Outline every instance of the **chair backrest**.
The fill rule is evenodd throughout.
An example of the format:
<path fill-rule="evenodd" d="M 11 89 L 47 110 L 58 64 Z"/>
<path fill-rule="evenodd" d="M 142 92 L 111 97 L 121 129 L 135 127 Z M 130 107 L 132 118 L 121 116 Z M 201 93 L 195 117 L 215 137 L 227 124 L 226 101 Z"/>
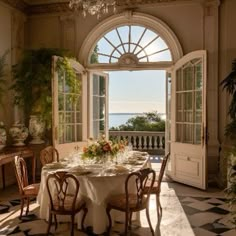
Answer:
<path fill-rule="evenodd" d="M 134 198 L 132 201 L 132 205 L 135 204 L 137 209 L 141 207 L 139 206 L 142 206 L 144 202 L 142 201 L 148 201 L 155 179 L 156 174 L 154 170 L 150 168 L 146 168 L 141 170 L 137 172 L 134 172 L 128 175 L 125 182 L 126 203 L 126 208 L 129 208 L 130 203 L 129 201 L 129 197 L 130 191 L 134 192 L 136 194 L 135 203 L 133 202 Z M 149 185 L 148 182 L 152 184 Z"/>
<path fill-rule="evenodd" d="M 59 154 L 57 149 L 52 146 L 49 146 L 47 147 L 42 150 L 41 149 L 40 155 L 40 159 L 42 166 L 47 165 L 45 164 L 52 163 L 54 161 L 60 162 L 59 161 Z"/>
<path fill-rule="evenodd" d="M 165 155 L 162 161 L 161 167 L 158 177 L 158 192 L 160 192 L 161 188 L 161 184 L 165 171 L 166 166 L 170 155 L 170 153 L 167 153 L 167 155 Z"/>
<path fill-rule="evenodd" d="M 14 161 L 14 168 L 18 185 L 20 194 L 22 194 L 24 193 L 23 188 L 27 186 L 28 184 L 28 178 L 27 167 L 25 161 L 22 157 L 18 156 L 15 156 Z"/>
<path fill-rule="evenodd" d="M 49 195 L 50 203 L 51 210 L 59 212 L 63 215 L 63 212 L 74 212 L 76 207 L 76 200 L 78 195 L 80 184 L 79 186 L 79 182 L 75 176 L 65 171 L 57 171 L 59 172 L 52 173 L 48 175 L 46 182 L 47 190 Z"/>

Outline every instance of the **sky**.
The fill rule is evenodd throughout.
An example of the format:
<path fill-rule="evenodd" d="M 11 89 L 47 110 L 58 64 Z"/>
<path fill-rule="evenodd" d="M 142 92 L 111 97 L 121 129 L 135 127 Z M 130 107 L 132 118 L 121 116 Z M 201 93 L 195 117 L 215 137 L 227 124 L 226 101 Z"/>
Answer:
<path fill-rule="evenodd" d="M 146 70 L 144 71 L 117 71 L 109 72 L 109 113 L 139 113 L 155 111 L 159 113 L 165 113 L 165 70 Z"/>

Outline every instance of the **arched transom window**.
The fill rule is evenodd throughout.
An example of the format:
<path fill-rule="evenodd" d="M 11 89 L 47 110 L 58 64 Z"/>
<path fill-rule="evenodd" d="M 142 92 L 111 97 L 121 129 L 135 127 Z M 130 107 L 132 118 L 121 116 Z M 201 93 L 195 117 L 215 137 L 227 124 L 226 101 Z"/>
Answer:
<path fill-rule="evenodd" d="M 136 25 L 129 25 L 127 26 L 123 26 L 117 27 L 107 33 L 100 38 L 95 45 L 91 52 L 90 57 L 90 64 L 112 64 L 135 65 L 144 63 L 167 62 L 172 61 L 172 57 L 171 52 L 168 46 L 161 36 L 155 32 L 145 27 Z"/>

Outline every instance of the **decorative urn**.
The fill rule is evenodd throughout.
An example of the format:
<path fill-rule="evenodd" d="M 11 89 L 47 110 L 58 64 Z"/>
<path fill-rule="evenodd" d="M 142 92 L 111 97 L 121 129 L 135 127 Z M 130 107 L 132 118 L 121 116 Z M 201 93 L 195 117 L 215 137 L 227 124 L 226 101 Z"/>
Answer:
<path fill-rule="evenodd" d="M 30 117 L 29 126 L 29 132 L 32 138 L 33 139 L 29 142 L 32 144 L 40 144 L 44 143 L 44 140 L 42 138 L 44 134 L 45 128 L 45 123 L 40 116 L 35 115 L 31 115 Z"/>
<path fill-rule="evenodd" d="M 12 127 L 9 129 L 9 133 L 12 138 L 13 142 L 13 146 L 24 146 L 25 144 L 24 142 L 28 136 L 28 129 L 25 125 L 18 122 L 17 122 L 15 123 L 14 123 Z"/>

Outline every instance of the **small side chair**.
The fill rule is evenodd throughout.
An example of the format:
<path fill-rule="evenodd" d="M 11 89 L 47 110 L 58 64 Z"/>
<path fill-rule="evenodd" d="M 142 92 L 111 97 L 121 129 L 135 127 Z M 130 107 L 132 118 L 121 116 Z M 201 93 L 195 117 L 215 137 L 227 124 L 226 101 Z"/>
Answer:
<path fill-rule="evenodd" d="M 131 229 L 132 213 L 140 211 L 146 208 L 146 215 L 147 219 L 152 235 L 154 236 L 154 231 L 151 224 L 149 213 L 149 200 L 151 189 L 154 183 L 155 177 L 155 171 L 149 168 L 148 168 L 138 171 L 140 172 L 134 172 L 128 175 L 125 182 L 125 193 L 123 194 L 115 195 L 110 197 L 107 202 L 107 206 L 106 210 L 109 222 L 108 231 L 108 235 L 110 231 L 112 224 L 110 213 L 112 209 L 120 211 L 125 213 L 125 235 L 127 235 L 129 225 Z M 150 182 L 149 188 L 146 186 L 148 181 Z M 144 192 L 144 189 L 149 190 L 146 192 Z"/>
<path fill-rule="evenodd" d="M 40 159 L 42 166 L 46 165 L 46 164 L 54 162 L 54 161 L 59 162 L 59 154 L 57 149 L 52 146 L 49 146 L 47 147 L 42 150 L 41 149 L 40 155 Z"/>
<path fill-rule="evenodd" d="M 152 181 L 150 180 L 148 181 L 146 186 L 145 187 L 144 192 L 147 193 L 149 192 L 156 195 L 156 200 L 157 216 L 159 221 L 162 214 L 162 208 L 160 203 L 160 199 L 161 185 L 165 171 L 166 167 L 170 154 L 169 152 L 167 155 L 165 155 L 162 161 L 161 168 L 159 174 L 156 179 L 153 185 L 153 186 L 150 191 L 150 187 L 152 183 Z"/>
<path fill-rule="evenodd" d="M 22 157 L 18 156 L 15 156 L 14 161 L 14 168 L 17 181 L 21 198 L 21 205 L 20 220 L 22 216 L 25 203 L 26 201 L 26 207 L 27 205 L 26 211 L 26 215 L 28 214 L 29 210 L 29 206 L 30 198 L 35 197 L 38 195 L 39 188 L 39 184 L 29 184 L 28 180 L 28 176 L 27 167 L 25 161 Z"/>
<path fill-rule="evenodd" d="M 54 173 L 49 174 L 47 178 L 46 183 L 50 201 L 49 214 L 49 220 L 48 224 L 47 235 L 49 235 L 50 229 L 52 222 L 52 216 L 54 216 L 55 226 L 55 231 L 57 228 L 57 220 L 56 215 L 71 215 L 71 228 L 70 235 L 73 236 L 74 234 L 74 222 L 75 216 L 79 211 L 83 210 L 84 212 L 82 219 L 81 226 L 84 231 L 84 222 L 87 212 L 86 202 L 82 199 L 78 199 L 78 195 L 80 186 L 79 182 L 75 176 L 71 174 L 64 171 L 59 171 Z"/>

